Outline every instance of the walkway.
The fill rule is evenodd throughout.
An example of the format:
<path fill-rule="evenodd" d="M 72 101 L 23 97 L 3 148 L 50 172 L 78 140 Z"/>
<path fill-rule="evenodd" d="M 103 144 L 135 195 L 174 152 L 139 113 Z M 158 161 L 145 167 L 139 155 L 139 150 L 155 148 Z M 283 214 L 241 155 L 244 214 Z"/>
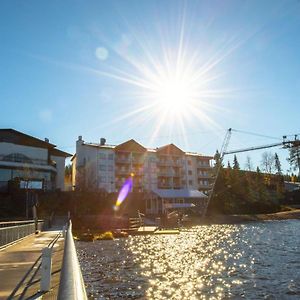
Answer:
<path fill-rule="evenodd" d="M 56 299 L 63 253 L 63 239 L 61 235 L 61 228 L 56 228 L 56 230 L 49 231 L 45 231 L 37 235 L 30 236 L 19 242 L 0 251 L 0 299 L 7 299 L 22 280 L 28 271 L 34 264 L 41 254 L 42 249 L 46 247 L 60 234 L 58 239 L 53 248 L 53 252 L 51 286 L 51 291 L 45 294 L 38 293 L 40 286 L 39 261 L 28 275 L 15 294 L 11 299 Z M 36 273 L 34 277 L 32 275 Z"/>

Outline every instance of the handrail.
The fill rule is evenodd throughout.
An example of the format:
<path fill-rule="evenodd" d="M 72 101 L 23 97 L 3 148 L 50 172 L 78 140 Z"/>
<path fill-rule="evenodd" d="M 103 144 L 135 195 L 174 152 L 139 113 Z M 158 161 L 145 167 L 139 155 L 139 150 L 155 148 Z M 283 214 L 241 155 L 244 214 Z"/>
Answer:
<path fill-rule="evenodd" d="M 36 229 L 36 223 L 33 221 L 29 221 L 31 222 L 23 223 L 23 222 L 18 225 L 4 227 L 0 227 L 0 249 L 3 249 L 3 247 L 6 247 L 30 235 L 35 233 L 37 229 L 40 230 L 41 230 L 44 225 L 44 221 L 38 221 Z M 18 223 L 9 223 L 6 225 L 12 225 Z"/>
<path fill-rule="evenodd" d="M 62 267 L 59 286 L 58 295 L 57 300 L 87 300 L 87 296 L 83 279 L 80 267 L 77 256 L 74 242 L 72 232 L 72 224 L 69 220 L 69 225 L 65 235 L 65 241 Z"/>

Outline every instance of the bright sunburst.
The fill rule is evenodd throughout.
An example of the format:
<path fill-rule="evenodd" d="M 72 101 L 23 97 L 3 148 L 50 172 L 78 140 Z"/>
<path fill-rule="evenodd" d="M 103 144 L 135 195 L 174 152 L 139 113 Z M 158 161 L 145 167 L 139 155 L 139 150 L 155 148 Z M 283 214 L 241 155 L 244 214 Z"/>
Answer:
<path fill-rule="evenodd" d="M 149 124 L 153 127 L 152 140 L 163 131 L 172 135 L 173 132 L 180 133 L 185 136 L 187 126 L 197 122 L 210 129 L 220 129 L 219 125 L 210 116 L 212 112 L 224 109 L 215 104 L 214 99 L 227 96 L 233 91 L 216 88 L 218 79 L 222 76 L 219 66 L 239 45 L 235 39 L 230 39 L 219 49 L 212 51 L 210 57 L 202 56 L 203 50 L 197 45 L 206 46 L 201 43 L 191 44 L 190 33 L 187 28 L 186 20 L 183 13 L 181 20 L 176 24 L 178 31 L 174 30 L 175 39 L 165 38 L 162 23 L 157 35 L 160 39 L 149 41 L 149 36 L 137 26 L 129 26 L 129 33 L 133 39 L 126 39 L 126 48 L 108 45 L 117 55 L 120 63 L 109 63 L 106 70 L 88 69 L 98 74 L 117 80 L 128 86 L 127 99 L 131 99 L 131 105 L 124 106 L 123 112 L 106 126 L 126 120 L 126 125 L 135 126 L 141 124 Z M 193 30 L 193 24 L 190 24 L 190 31 Z"/>
<path fill-rule="evenodd" d="M 160 106 L 163 112 L 167 112 L 176 116 L 185 112 L 188 106 L 193 104 L 192 89 L 189 85 L 187 81 L 182 78 L 177 78 L 172 76 L 163 80 L 154 88 L 153 95 L 157 102 L 157 105 Z"/>

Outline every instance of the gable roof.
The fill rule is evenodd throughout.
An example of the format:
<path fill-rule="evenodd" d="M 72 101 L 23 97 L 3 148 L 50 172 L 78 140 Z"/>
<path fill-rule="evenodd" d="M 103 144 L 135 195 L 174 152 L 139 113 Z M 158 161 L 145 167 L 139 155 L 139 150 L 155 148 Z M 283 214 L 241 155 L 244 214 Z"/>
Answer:
<path fill-rule="evenodd" d="M 55 148 L 51 149 L 49 149 L 50 155 L 57 156 L 67 157 L 71 157 L 72 155 L 68 153 Z"/>
<path fill-rule="evenodd" d="M 0 142 L 4 142 L 22 145 L 33 146 L 43 148 L 53 148 L 57 146 L 55 145 L 40 139 L 34 137 L 23 133 L 13 129 L 0 129 Z"/>
<path fill-rule="evenodd" d="M 139 152 L 143 153 L 147 151 L 147 149 L 133 139 L 132 139 L 116 146 L 115 149 L 116 151 L 133 152 Z"/>
<path fill-rule="evenodd" d="M 50 154 L 52 154 L 58 156 L 62 156 L 67 157 L 72 155 L 55 148 L 57 146 L 56 145 L 34 137 L 21 132 L 14 129 L 0 129 L 0 142 L 12 143 L 13 144 L 29 146 L 41 148 L 49 149 Z"/>
<path fill-rule="evenodd" d="M 183 155 L 186 153 L 172 143 L 158 148 L 157 148 L 156 152 L 160 154 L 173 155 Z"/>

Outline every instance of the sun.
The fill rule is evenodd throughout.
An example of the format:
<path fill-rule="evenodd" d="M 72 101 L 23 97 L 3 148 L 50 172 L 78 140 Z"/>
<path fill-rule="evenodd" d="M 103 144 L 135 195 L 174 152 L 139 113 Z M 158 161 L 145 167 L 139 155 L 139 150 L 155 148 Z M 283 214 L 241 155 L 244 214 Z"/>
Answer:
<path fill-rule="evenodd" d="M 181 113 L 185 111 L 188 105 L 192 103 L 191 91 L 189 85 L 186 81 L 181 78 L 173 78 L 171 77 L 161 81 L 161 83 L 156 87 L 154 95 L 156 98 L 157 105 L 159 105 L 162 110 L 168 112 L 177 114 Z"/>

